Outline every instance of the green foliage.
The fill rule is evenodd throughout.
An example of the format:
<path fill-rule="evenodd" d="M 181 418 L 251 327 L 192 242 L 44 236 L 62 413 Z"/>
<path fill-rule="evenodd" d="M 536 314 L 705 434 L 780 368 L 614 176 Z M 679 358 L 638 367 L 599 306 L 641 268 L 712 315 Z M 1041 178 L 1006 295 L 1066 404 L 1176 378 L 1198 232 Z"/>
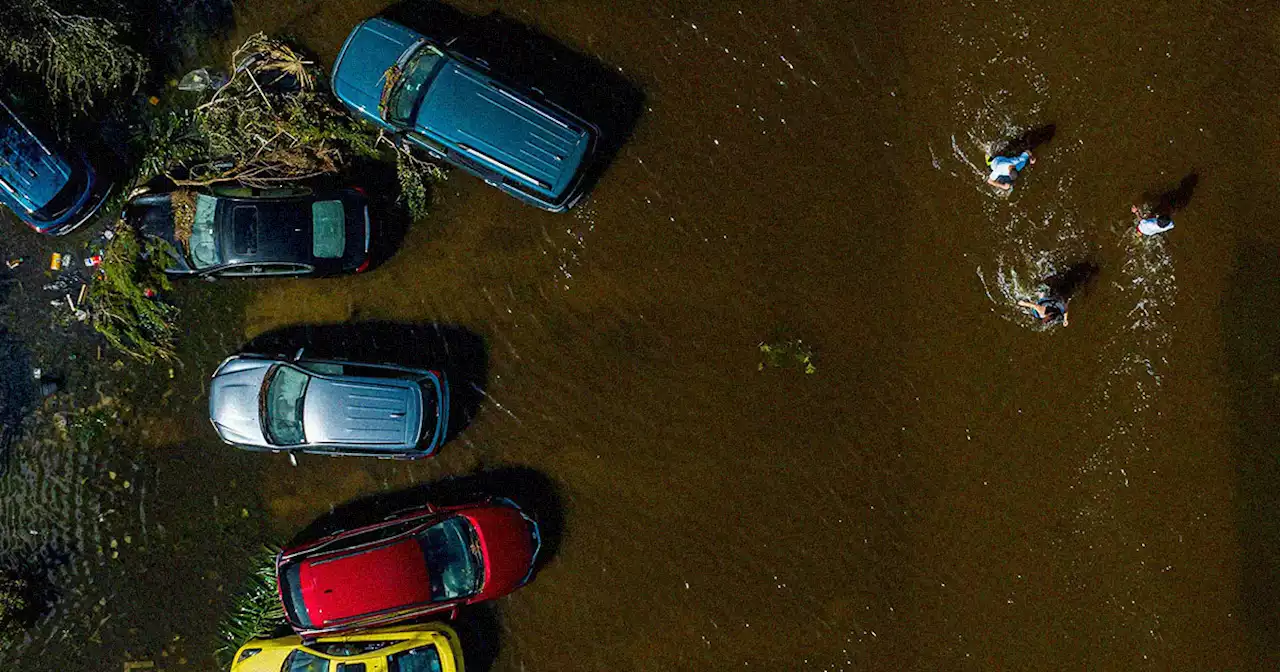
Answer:
<path fill-rule="evenodd" d="M 169 112 L 152 121 L 143 139 L 148 147 L 141 164 L 140 182 L 165 174 L 184 187 L 229 182 L 264 188 L 338 172 L 353 156 L 378 157 L 378 139 L 351 119 L 324 91 L 313 88 L 323 74 L 317 67 L 282 42 L 257 33 L 235 51 L 229 65 L 233 75 L 225 85 L 191 109 Z"/>
<path fill-rule="evenodd" d="M 144 182 L 163 174 L 172 167 L 179 166 L 203 156 L 207 153 L 207 143 L 196 124 L 193 113 L 188 110 L 172 110 L 149 119 L 144 132 L 134 138 L 135 144 L 140 145 L 142 150 L 139 166 L 139 182 Z"/>
<path fill-rule="evenodd" d="M 794 367 L 802 370 L 807 374 L 814 374 L 817 369 L 813 362 L 815 352 L 800 339 L 792 339 L 769 343 L 762 342 L 758 346 L 764 360 L 758 364 L 758 370 L 763 370 L 766 366 L 773 367 Z"/>
<path fill-rule="evenodd" d="M 248 186 L 263 188 L 340 172 L 356 157 L 375 159 L 385 156 L 380 147 L 385 139 L 353 119 L 317 84 L 325 73 L 282 42 L 257 33 L 235 52 L 229 64 L 234 76 L 223 87 L 189 109 L 170 111 L 153 119 L 140 140 L 146 144 L 138 181 L 145 182 L 159 176 L 168 176 L 181 186 L 199 186 L 232 181 Z M 430 184 L 446 178 L 440 166 L 410 154 L 409 149 L 397 148 L 396 153 L 401 199 L 415 219 L 426 215 L 430 205 Z"/>
<path fill-rule="evenodd" d="M 115 348 L 141 361 L 170 360 L 175 357 L 178 309 L 155 296 L 147 297 L 148 290 L 155 294 L 172 288 L 163 271 L 169 248 L 168 243 L 154 239 L 141 240 L 129 227 L 122 226 L 115 229 L 115 235 L 104 250 L 100 275 L 91 285 L 87 300 L 93 326 Z"/>
<path fill-rule="evenodd" d="M 149 69 L 147 59 L 123 41 L 124 26 L 108 18 L 82 15 L 74 2 L 68 9 L 74 13 L 65 13 L 50 0 L 25 0 L 6 4 L 0 11 L 0 63 L 20 71 L 40 75 L 53 97 L 83 111 L 109 94 L 124 90 L 134 91 Z"/>
<path fill-rule="evenodd" d="M 29 597 L 30 587 L 26 581 L 13 572 L 0 572 L 0 647 L 6 647 L 21 640 L 24 635 L 27 613 L 31 606 Z"/>
<path fill-rule="evenodd" d="M 224 665 L 228 665 L 237 650 L 252 639 L 268 637 L 287 623 L 279 597 L 275 566 L 275 559 L 279 549 L 264 546 L 253 556 L 249 578 L 239 592 L 234 596 L 230 613 L 219 625 L 220 644 L 217 653 Z"/>
<path fill-rule="evenodd" d="M 430 206 L 430 184 L 447 179 L 444 171 L 436 164 L 419 160 L 411 155 L 407 149 L 401 149 L 397 154 L 397 173 L 401 191 L 400 198 L 413 220 L 423 219 L 428 213 Z"/>
<path fill-rule="evenodd" d="M 96 446 L 107 436 L 112 426 L 112 412 L 105 407 L 97 406 L 75 413 L 68 422 L 68 431 L 71 438 L 79 444 L 86 446 Z"/>

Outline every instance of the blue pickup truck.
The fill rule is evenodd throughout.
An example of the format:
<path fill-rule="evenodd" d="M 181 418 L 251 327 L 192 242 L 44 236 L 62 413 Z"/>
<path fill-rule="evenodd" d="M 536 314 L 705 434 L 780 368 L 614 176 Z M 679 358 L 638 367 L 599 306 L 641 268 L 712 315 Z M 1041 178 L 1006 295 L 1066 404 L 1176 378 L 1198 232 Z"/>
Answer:
<path fill-rule="evenodd" d="M 570 208 L 583 196 L 584 178 L 598 144 L 599 132 L 595 126 L 545 99 L 537 89 L 520 87 L 499 79 L 484 62 L 452 51 L 447 43 L 441 43 L 386 19 L 374 18 L 360 23 L 348 37 L 332 69 L 333 94 L 356 115 L 401 139 L 484 179 L 488 183 L 523 201 L 549 211 L 560 212 Z"/>
<path fill-rule="evenodd" d="M 36 232 L 52 235 L 64 235 L 94 217 L 110 193 L 111 185 L 101 180 L 83 153 L 66 151 L 45 139 L 23 121 L 4 101 L 0 99 L 0 203 L 7 207 Z"/>

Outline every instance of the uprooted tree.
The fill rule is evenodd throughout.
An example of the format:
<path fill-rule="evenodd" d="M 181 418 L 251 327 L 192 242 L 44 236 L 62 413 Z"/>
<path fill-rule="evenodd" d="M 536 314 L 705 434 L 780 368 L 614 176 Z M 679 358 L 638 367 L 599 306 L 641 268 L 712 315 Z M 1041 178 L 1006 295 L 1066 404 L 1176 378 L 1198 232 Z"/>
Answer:
<path fill-rule="evenodd" d="M 380 144 L 397 150 L 401 185 L 425 185 L 444 177 L 438 166 L 412 155 L 358 124 L 337 106 L 326 91 L 317 90 L 318 67 L 284 43 L 260 34 L 254 35 L 232 54 L 229 80 L 196 106 L 174 110 L 156 120 L 146 138 L 149 147 L 142 161 L 141 182 L 163 175 L 180 187 L 200 187 L 229 182 L 263 189 L 340 172 L 355 157 L 380 157 Z M 425 214 L 425 200 L 415 199 L 416 193 L 402 194 L 414 217 Z"/>
<path fill-rule="evenodd" d="M 40 77 L 56 99 L 82 110 L 110 94 L 124 90 L 134 91 L 148 70 L 148 60 L 125 40 L 126 26 L 119 20 L 89 13 L 92 4 L 68 0 L 24 0 L 0 3 L 0 65 Z"/>
<path fill-rule="evenodd" d="M 354 121 L 317 82 L 323 75 L 316 64 L 283 42 L 258 33 L 233 52 L 226 81 L 185 106 L 178 106 L 154 117 L 139 140 L 144 143 L 136 184 L 146 184 L 160 177 L 176 188 L 171 198 L 177 241 L 184 245 L 194 220 L 194 190 L 224 184 L 266 189 L 343 172 L 355 157 L 382 158 L 384 147 L 395 153 L 402 202 L 414 219 L 424 216 L 429 203 L 429 184 L 445 178 L 440 166 L 422 159 Z M 118 349 L 140 360 L 170 359 L 174 356 L 177 310 L 154 296 L 164 282 L 163 266 L 170 255 L 156 246 L 167 244 L 144 239 L 130 231 L 121 231 L 108 245 L 103 258 L 103 277 L 89 293 L 89 311 L 95 327 Z"/>

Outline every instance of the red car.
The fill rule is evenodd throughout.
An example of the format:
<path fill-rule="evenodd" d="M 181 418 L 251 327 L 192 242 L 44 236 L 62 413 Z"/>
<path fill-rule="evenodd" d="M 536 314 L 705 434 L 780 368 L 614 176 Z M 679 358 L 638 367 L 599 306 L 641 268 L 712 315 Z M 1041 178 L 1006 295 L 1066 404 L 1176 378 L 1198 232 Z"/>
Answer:
<path fill-rule="evenodd" d="M 459 606 L 499 598 L 530 581 L 541 541 L 538 525 L 512 501 L 494 498 L 480 503 L 441 508 L 430 505 L 376 524 L 334 534 L 314 542 L 281 551 L 276 563 L 280 595 L 290 626 L 304 638 L 380 626 L 439 613 L 456 611 Z"/>

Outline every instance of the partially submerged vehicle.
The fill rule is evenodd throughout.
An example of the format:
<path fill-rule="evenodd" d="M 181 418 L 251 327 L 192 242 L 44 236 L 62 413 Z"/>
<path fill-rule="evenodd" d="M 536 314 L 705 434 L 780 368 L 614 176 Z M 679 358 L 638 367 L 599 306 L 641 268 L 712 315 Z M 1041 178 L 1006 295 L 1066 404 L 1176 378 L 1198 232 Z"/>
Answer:
<path fill-rule="evenodd" d="M 277 560 L 278 584 L 287 622 L 304 640 L 439 614 L 455 613 L 461 606 L 499 598 L 526 584 L 532 577 L 541 542 L 539 525 L 511 500 L 494 498 L 482 502 L 442 508 L 426 505 L 389 520 L 348 531 L 337 532 L 319 540 L 282 551 Z"/>
<path fill-rule="evenodd" d="M 0 99 L 0 202 L 36 232 L 55 236 L 69 233 L 93 218 L 101 208 L 112 190 L 112 184 L 101 179 L 84 153 L 62 148 L 24 122 L 4 101 Z"/>
<path fill-rule="evenodd" d="M 370 267 L 373 229 L 366 196 L 356 188 L 320 192 L 300 186 L 265 189 L 218 185 L 209 189 L 148 193 L 131 198 L 122 216 L 144 234 L 170 242 L 170 259 L 165 272 L 175 278 L 196 277 L 206 278 L 327 276 L 362 272 Z"/>
<path fill-rule="evenodd" d="M 358 672 L 461 672 L 463 668 L 463 654 L 457 633 L 444 623 L 428 623 L 378 629 L 341 636 L 322 637 L 306 642 L 297 636 L 252 640 L 237 650 L 230 672 Z"/>
<path fill-rule="evenodd" d="M 452 50 L 449 45 L 382 18 L 371 18 L 358 25 L 348 37 L 333 67 L 332 92 L 352 113 L 404 141 L 484 179 L 489 184 L 525 202 L 550 211 L 566 211 L 582 197 L 586 172 L 595 156 L 600 132 L 595 126 L 545 98 L 538 89 L 523 87 L 499 77 L 485 62 Z"/>
<path fill-rule="evenodd" d="M 433 456 L 447 438 L 450 394 L 445 374 L 441 371 L 341 360 L 303 358 L 301 351 L 292 358 L 245 354 L 229 357 L 219 365 L 209 385 L 209 419 L 224 442 L 246 450 L 411 459 Z"/>

